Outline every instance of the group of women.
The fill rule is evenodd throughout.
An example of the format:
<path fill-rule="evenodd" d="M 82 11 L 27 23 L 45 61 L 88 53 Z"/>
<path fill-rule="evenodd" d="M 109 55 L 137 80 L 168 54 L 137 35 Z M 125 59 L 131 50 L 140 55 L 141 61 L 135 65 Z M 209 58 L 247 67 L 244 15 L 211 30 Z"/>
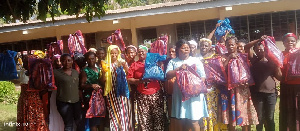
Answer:
<path fill-rule="evenodd" d="M 77 129 L 81 128 L 83 122 L 77 120 L 84 118 L 87 114 L 87 110 L 93 106 L 98 109 L 104 109 L 90 103 L 90 99 L 94 96 L 93 91 L 99 92 L 101 104 L 108 113 L 101 112 L 100 115 L 84 119 L 85 124 L 87 119 L 91 130 L 103 130 L 105 125 L 105 121 L 109 121 L 109 126 L 110 130 L 135 130 L 136 124 L 139 123 L 139 130 L 170 130 L 183 131 L 192 130 L 196 131 L 203 130 L 235 130 L 235 126 L 241 126 L 243 130 L 250 130 L 252 125 L 256 125 L 256 129 L 259 131 L 263 130 L 263 125 L 267 131 L 275 131 L 274 114 L 277 98 L 276 81 L 284 80 L 287 62 L 284 62 L 283 67 L 276 67 L 272 60 L 268 59 L 265 55 L 264 47 L 262 43 L 268 36 L 263 36 L 259 39 L 246 43 L 233 36 L 228 38 L 224 37 L 218 44 L 222 44 L 223 40 L 228 53 L 223 54 L 217 51 L 213 50 L 211 38 L 204 38 L 200 39 L 199 44 L 195 40 L 187 41 L 182 39 L 176 42 L 175 46 L 169 47 L 169 57 L 162 66 L 166 74 L 167 80 L 164 82 L 156 80 L 142 79 L 145 69 L 145 62 L 148 51 L 147 46 L 141 45 L 137 48 L 131 45 L 126 48 L 125 53 L 125 61 L 121 56 L 121 52 L 118 46 L 114 45 L 110 45 L 106 50 L 102 48 L 95 52 L 90 51 L 84 55 L 87 63 L 79 75 L 72 67 L 73 60 L 70 55 L 65 54 L 61 56 L 62 68 L 54 71 L 55 78 L 58 89 L 57 100 L 58 109 L 65 123 L 65 130 L 73 129 L 73 123 L 77 124 Z M 250 63 L 249 66 L 255 85 L 251 85 L 247 83 L 239 84 L 234 88 L 229 88 L 225 85 L 219 85 L 215 84 L 209 89 L 207 93 L 202 93 L 185 101 L 182 101 L 182 94 L 176 78 L 176 72 L 187 68 L 187 66 L 196 65 L 196 71 L 203 82 L 206 78 L 205 69 L 205 65 L 209 59 L 220 58 L 226 73 L 231 59 L 235 59 L 244 55 Z M 300 91 L 299 81 L 281 81 L 280 122 L 280 130 L 284 131 L 289 130 L 299 130 L 298 116 L 299 112 L 298 95 Z M 130 98 L 123 95 L 118 95 L 117 71 L 120 66 L 126 74 L 126 78 L 130 89 Z M 289 50 L 296 48 L 297 37 L 293 33 L 289 33 L 283 37 L 283 43 L 285 47 L 284 55 L 289 54 Z M 170 117 L 169 126 L 166 125 L 166 119 L 164 112 L 164 95 L 167 95 L 167 101 L 168 113 Z M 84 106 L 84 110 L 79 111 L 80 107 L 80 100 L 83 100 Z M 200 44 L 200 53 L 195 52 Z M 138 60 L 134 61 L 137 54 Z M 81 116 L 78 114 L 85 114 Z"/>
<path fill-rule="evenodd" d="M 264 126 L 266 131 L 275 131 L 274 114 L 277 97 L 276 80 L 281 81 L 280 90 L 281 94 L 280 101 L 280 131 L 288 131 L 300 130 L 299 100 L 300 88 L 300 78 L 286 81 L 288 60 L 284 60 L 283 66 L 279 67 L 274 64 L 272 60 L 265 56 L 265 48 L 261 42 L 269 37 L 263 36 L 259 39 L 247 43 L 243 41 L 239 41 L 236 37 L 224 37 L 213 47 L 211 39 L 214 31 L 206 38 L 202 38 L 197 42 L 193 40 L 189 41 L 182 39 L 177 41 L 175 46 L 169 46 L 169 58 L 163 62 L 159 63 L 166 75 L 166 81 L 161 81 L 150 79 L 142 79 L 145 71 L 145 62 L 149 48 L 141 44 L 138 48 L 132 45 L 126 47 L 125 53 L 121 51 L 117 45 L 111 45 L 107 48 L 100 48 L 97 50 L 90 50 L 84 54 L 85 63 L 80 71 L 73 69 L 74 61 L 70 54 L 65 54 L 61 55 L 60 60 L 61 66 L 58 61 L 53 72 L 57 88 L 56 101 L 57 109 L 64 123 L 64 130 L 70 131 L 75 129 L 83 131 L 88 128 L 92 131 L 102 131 L 108 124 L 111 131 L 130 131 L 134 130 L 151 131 L 155 130 L 160 131 L 164 130 L 177 131 L 206 131 L 235 130 L 235 126 L 240 126 L 246 131 L 251 129 L 251 125 L 256 125 L 257 131 L 262 131 Z M 218 58 L 224 68 L 226 73 L 231 60 L 239 57 L 243 57 L 250 63 L 247 68 L 251 70 L 250 74 L 253 78 L 255 85 L 250 85 L 250 83 L 241 83 L 233 88 L 228 88 L 226 84 L 213 84 L 208 88 L 206 93 L 202 93 L 187 100 L 183 101 L 182 89 L 179 85 L 176 75 L 179 71 L 186 69 L 189 66 L 196 65 L 195 70 L 201 80 L 205 81 L 208 77 L 205 72 L 209 60 Z M 289 55 L 291 50 L 296 48 L 297 38 L 295 34 L 289 33 L 283 37 L 283 43 L 285 48 L 283 55 Z M 128 84 L 130 95 L 128 93 L 122 94 L 119 88 L 125 84 Z M 118 82 L 118 78 L 125 78 L 127 82 L 122 83 Z M 165 107 L 168 107 L 168 118 L 165 114 Z M 227 50 L 226 54 L 219 50 Z M 200 48 L 200 54 L 196 51 Z M 163 101 L 166 96 L 167 102 Z M 126 76 L 121 75 L 123 71 Z"/>

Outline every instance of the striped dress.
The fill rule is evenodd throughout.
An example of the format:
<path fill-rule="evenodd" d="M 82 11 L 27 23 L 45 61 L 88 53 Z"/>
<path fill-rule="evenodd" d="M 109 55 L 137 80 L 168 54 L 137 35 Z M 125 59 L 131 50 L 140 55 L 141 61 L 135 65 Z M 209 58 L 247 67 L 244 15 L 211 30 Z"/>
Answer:
<path fill-rule="evenodd" d="M 111 71 L 112 75 L 112 89 L 108 95 L 107 96 L 107 105 L 109 113 L 110 125 L 110 130 L 113 131 L 133 131 L 132 122 L 132 114 L 131 109 L 130 100 L 123 96 L 116 97 L 116 74 L 115 69 L 116 71 L 116 65 L 113 64 L 112 67 Z"/>

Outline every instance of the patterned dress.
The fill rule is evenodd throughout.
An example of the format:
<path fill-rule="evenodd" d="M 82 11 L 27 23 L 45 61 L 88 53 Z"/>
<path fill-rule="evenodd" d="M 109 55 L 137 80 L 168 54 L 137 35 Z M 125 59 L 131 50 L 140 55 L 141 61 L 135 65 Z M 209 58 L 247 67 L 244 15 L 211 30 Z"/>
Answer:
<path fill-rule="evenodd" d="M 46 123 L 44 114 L 43 109 L 43 104 L 39 94 L 40 90 L 38 90 L 31 88 L 28 87 L 28 84 L 22 84 L 21 87 L 21 92 L 20 96 L 18 100 L 17 113 L 17 123 L 21 123 L 19 124 L 21 125 L 17 126 L 17 131 L 49 131 L 48 124 Z"/>
<path fill-rule="evenodd" d="M 222 109 L 222 120 L 224 124 L 232 124 L 232 126 L 239 126 L 252 125 L 256 125 L 259 123 L 258 120 L 257 113 L 254 106 L 252 101 L 251 96 L 250 90 L 248 85 L 242 85 L 231 90 L 227 90 L 227 87 L 223 86 L 223 88 L 220 88 L 221 93 Z"/>
<path fill-rule="evenodd" d="M 218 114 L 221 113 L 221 110 L 219 110 L 221 105 L 219 103 L 220 91 L 218 88 L 212 87 L 211 91 L 210 91 L 205 95 L 207 103 L 208 109 L 209 117 L 204 118 L 202 119 L 201 128 L 205 131 L 214 131 L 223 130 L 227 130 L 227 125 L 222 123 L 222 122 L 218 120 Z M 204 60 L 212 58 L 216 55 L 214 54 L 210 55 L 212 56 L 204 57 L 203 59 L 205 65 L 206 61 Z"/>
<path fill-rule="evenodd" d="M 116 71 L 115 71 L 117 67 L 115 64 L 112 64 L 111 68 L 112 82 L 112 89 L 108 95 L 107 96 L 107 107 L 109 112 L 110 126 L 110 130 L 113 131 L 131 131 L 133 130 L 132 123 L 132 115 L 130 101 L 129 99 L 125 97 L 120 95 L 118 98 L 116 95 Z"/>

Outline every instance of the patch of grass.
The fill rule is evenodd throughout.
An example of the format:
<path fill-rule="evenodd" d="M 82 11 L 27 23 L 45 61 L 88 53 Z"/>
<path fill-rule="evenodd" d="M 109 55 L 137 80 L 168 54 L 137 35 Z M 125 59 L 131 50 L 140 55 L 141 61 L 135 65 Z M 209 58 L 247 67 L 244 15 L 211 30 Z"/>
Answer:
<path fill-rule="evenodd" d="M 8 104 L 0 103 L 0 130 L 3 131 L 14 131 L 16 130 L 16 126 L 12 126 L 4 125 L 6 123 L 11 122 L 16 123 L 17 121 L 17 105 L 15 104 Z"/>

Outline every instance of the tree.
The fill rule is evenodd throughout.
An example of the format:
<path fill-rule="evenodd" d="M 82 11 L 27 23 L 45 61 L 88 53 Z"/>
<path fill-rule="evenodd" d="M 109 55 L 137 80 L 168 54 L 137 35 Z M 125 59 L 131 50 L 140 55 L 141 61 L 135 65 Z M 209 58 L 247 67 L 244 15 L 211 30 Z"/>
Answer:
<path fill-rule="evenodd" d="M 91 21 L 93 17 L 97 16 L 99 18 L 105 15 L 105 11 L 107 8 L 106 0 L 0 0 L 0 19 L 3 19 L 6 23 L 15 22 L 16 20 L 20 20 L 24 22 L 25 22 L 31 18 L 32 16 L 37 15 L 37 19 L 39 19 L 45 21 L 47 17 L 47 16 L 51 15 L 53 22 L 55 16 L 60 16 L 61 14 L 76 15 L 77 18 L 79 14 L 84 13 L 87 21 L 89 22 Z"/>

